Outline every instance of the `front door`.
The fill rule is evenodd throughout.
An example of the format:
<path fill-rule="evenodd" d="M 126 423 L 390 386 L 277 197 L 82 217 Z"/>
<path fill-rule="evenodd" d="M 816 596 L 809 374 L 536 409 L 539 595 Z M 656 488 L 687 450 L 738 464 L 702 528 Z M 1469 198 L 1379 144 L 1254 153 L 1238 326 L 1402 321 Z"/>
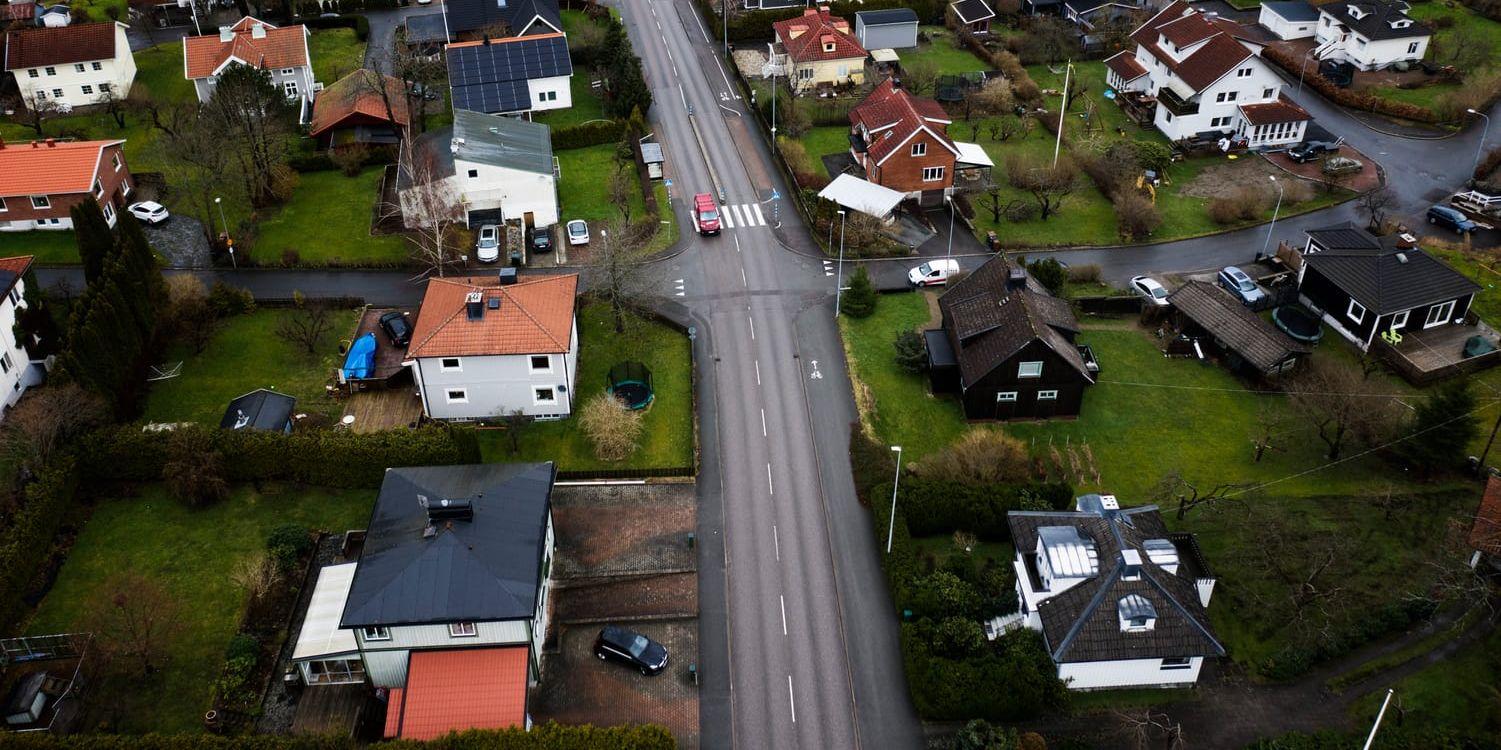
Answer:
<path fill-rule="evenodd" d="M 1450 301 L 1445 303 L 1431 307 L 1428 312 L 1424 327 L 1429 328 L 1447 323 L 1451 318 L 1455 305 L 1455 301 Z"/>
<path fill-rule="evenodd" d="M 998 392 L 996 395 L 996 405 L 995 418 L 999 420 L 1007 420 L 1013 417 L 1015 413 L 1016 402 L 1018 394 L 1014 391 Z"/>
<path fill-rule="evenodd" d="M 524 223 L 526 228 L 531 228 L 535 227 L 534 212 L 524 212 Z"/>

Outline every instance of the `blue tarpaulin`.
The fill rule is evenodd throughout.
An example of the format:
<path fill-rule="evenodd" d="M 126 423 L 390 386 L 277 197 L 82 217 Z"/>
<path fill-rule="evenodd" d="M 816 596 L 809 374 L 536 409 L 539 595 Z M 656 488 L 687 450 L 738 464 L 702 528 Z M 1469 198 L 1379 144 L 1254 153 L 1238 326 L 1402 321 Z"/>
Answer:
<path fill-rule="evenodd" d="M 360 337 L 353 342 L 346 356 L 343 367 L 343 374 L 346 379 L 363 379 L 368 378 L 372 375 L 376 348 L 376 335 L 372 332 Z"/>

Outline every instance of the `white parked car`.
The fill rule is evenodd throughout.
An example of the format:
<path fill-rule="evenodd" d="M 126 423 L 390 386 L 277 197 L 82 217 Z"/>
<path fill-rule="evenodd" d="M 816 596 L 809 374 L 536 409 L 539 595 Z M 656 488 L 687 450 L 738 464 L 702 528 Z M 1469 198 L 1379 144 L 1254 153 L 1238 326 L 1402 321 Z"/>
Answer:
<path fill-rule="evenodd" d="M 956 260 L 948 259 L 936 259 L 924 263 L 917 267 L 910 270 L 908 276 L 909 284 L 920 287 L 946 284 L 951 275 L 958 273 L 959 265 Z"/>
<path fill-rule="evenodd" d="M 584 245 L 588 244 L 591 238 L 589 228 L 587 224 L 584 220 L 570 220 L 566 226 L 568 241 L 571 246 Z"/>
<path fill-rule="evenodd" d="M 154 201 L 144 201 L 128 205 L 128 211 L 139 220 L 152 225 L 160 224 L 171 218 L 168 210 L 160 204 Z"/>
<path fill-rule="evenodd" d="M 1132 292 L 1143 298 L 1147 304 L 1154 306 L 1167 306 L 1169 293 L 1158 281 L 1146 276 L 1137 276 L 1130 279 L 1129 285 Z"/>
<path fill-rule="evenodd" d="M 476 257 L 481 263 L 495 263 L 499 258 L 500 242 L 498 225 L 487 224 L 480 227 L 476 246 Z"/>

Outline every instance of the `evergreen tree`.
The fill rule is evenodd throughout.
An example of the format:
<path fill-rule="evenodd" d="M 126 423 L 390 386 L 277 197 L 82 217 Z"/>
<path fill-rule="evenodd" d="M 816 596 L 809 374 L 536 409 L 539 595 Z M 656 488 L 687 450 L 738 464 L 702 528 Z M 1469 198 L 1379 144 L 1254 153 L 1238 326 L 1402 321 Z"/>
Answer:
<path fill-rule="evenodd" d="M 85 201 L 73 206 L 70 210 L 77 245 L 84 272 L 86 283 L 92 283 L 102 275 L 105 265 L 114 253 L 115 239 L 99 205 L 93 201 Z"/>
<path fill-rule="evenodd" d="M 1416 409 L 1414 416 L 1406 431 L 1412 437 L 1399 443 L 1396 450 L 1399 458 L 1421 474 L 1429 475 L 1457 465 L 1463 460 L 1467 448 L 1480 431 L 1475 415 L 1476 401 L 1465 380 L 1456 380 L 1431 393 Z"/>
<path fill-rule="evenodd" d="M 841 295 L 840 310 L 843 314 L 858 318 L 866 318 L 874 313 L 877 302 L 877 293 L 865 268 L 860 266 L 850 280 L 850 288 Z"/>
<path fill-rule="evenodd" d="M 639 58 L 633 55 L 627 55 L 623 63 L 614 69 L 612 91 L 613 95 L 609 102 L 612 117 L 628 117 L 630 113 L 638 109 L 643 112 L 648 111 L 652 103 L 652 95 L 644 79 Z"/>

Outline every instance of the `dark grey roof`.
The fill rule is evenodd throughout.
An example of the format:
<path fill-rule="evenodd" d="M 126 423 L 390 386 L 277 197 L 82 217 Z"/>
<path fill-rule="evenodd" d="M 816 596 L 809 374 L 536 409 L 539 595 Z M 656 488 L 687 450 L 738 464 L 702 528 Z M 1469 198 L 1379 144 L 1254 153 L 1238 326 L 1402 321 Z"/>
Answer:
<path fill-rule="evenodd" d="M 964 23 L 970 23 L 995 17 L 995 11 L 983 0 L 958 0 L 951 5 L 960 21 Z"/>
<path fill-rule="evenodd" d="M 1023 273 L 1024 286 L 1016 289 L 1007 288 L 1012 276 L 1019 268 L 999 254 L 953 285 L 939 299 L 946 331 L 959 364 L 961 383 L 971 386 L 1033 341 L 1041 341 L 1068 362 L 1089 382 L 1094 380 L 1077 348 L 1065 333 L 1071 335 L 1079 331 L 1077 320 L 1067 302 L 1048 295 L 1036 281 Z"/>
<path fill-rule="evenodd" d="M 1336 21 L 1363 36 L 1373 40 L 1384 40 L 1428 36 L 1432 35 L 1432 30 L 1427 26 L 1410 18 L 1406 13 L 1409 6 L 1405 3 L 1395 3 L 1384 0 L 1361 0 L 1357 2 L 1336 1 L 1320 6 L 1319 10 L 1332 16 Z M 1357 20 L 1350 12 L 1351 5 L 1363 11 L 1364 15 Z M 1411 21 L 1405 28 L 1393 28 L 1392 23 Z"/>
<path fill-rule="evenodd" d="M 455 34 L 476 31 L 503 24 L 509 27 L 511 35 L 557 31 L 563 31 L 558 0 L 449 0 L 446 4 L 450 30 Z M 539 18 L 552 28 L 541 29 L 535 28 Z"/>
<path fill-rule="evenodd" d="M 1040 602 L 1036 610 L 1042 622 L 1045 643 L 1055 662 L 1061 663 L 1224 655 L 1225 651 L 1215 636 L 1188 569 L 1180 560 L 1177 574 L 1152 562 L 1144 543 L 1148 540 L 1169 538 L 1158 507 L 1151 505 L 1118 510 L 1101 509 L 1096 503 L 1094 511 L 1011 511 L 1007 516 L 1017 550 L 1027 555 L 1036 550 L 1039 528 L 1071 526 L 1097 546 L 1100 574 Z M 1122 632 L 1119 621 L 1121 600 L 1133 595 L 1143 598 L 1157 614 L 1153 629 L 1143 632 Z M 1135 549 L 1140 556 L 1139 577 L 1127 581 L 1122 550 Z M 1080 498 L 1080 507 L 1086 507 L 1091 496 Z"/>
<path fill-rule="evenodd" d="M 928 359 L 929 367 L 954 367 L 959 363 L 945 331 L 941 329 L 930 329 L 923 332 Z"/>
<path fill-rule="evenodd" d="M 662 163 L 664 160 L 663 150 L 661 144 L 653 142 L 640 143 L 640 150 L 642 159 L 644 163 Z"/>
<path fill-rule="evenodd" d="M 1083 16 L 1105 6 L 1114 5 L 1126 8 L 1135 8 L 1139 6 L 1129 0 L 1065 0 L 1064 6 L 1077 15 Z"/>
<path fill-rule="evenodd" d="M 295 409 L 296 398 L 266 389 L 257 389 L 234 399 L 229 404 L 219 426 L 224 429 L 255 429 L 277 431 L 284 430 Z"/>
<path fill-rule="evenodd" d="M 1201 281 L 1190 281 L 1169 296 L 1169 302 L 1185 316 L 1209 332 L 1227 348 L 1239 355 L 1256 368 L 1265 372 L 1292 356 L 1308 354 L 1311 350 L 1275 328 L 1216 285 Z"/>
<path fill-rule="evenodd" d="M 866 26 L 894 24 L 917 23 L 918 17 L 914 10 L 907 8 L 893 8 L 882 10 L 860 11 L 856 13 L 857 21 L 862 22 Z"/>
<path fill-rule="evenodd" d="M 493 114 L 531 110 L 533 104 L 526 84 L 528 80 L 572 75 L 573 71 L 565 36 L 538 36 L 448 47 L 447 61 L 454 108 Z"/>
<path fill-rule="evenodd" d="M 1417 247 L 1397 248 L 1392 238 L 1379 239 L 1349 224 L 1345 224 L 1307 232 L 1324 249 L 1304 254 L 1305 263 L 1368 309 L 1379 315 L 1404 311 L 1470 295 L 1480 290 L 1480 286 L 1443 262 Z"/>
<path fill-rule="evenodd" d="M 548 125 L 513 118 L 490 115 L 459 109 L 454 112 L 451 147 L 447 150 L 459 159 L 540 174 L 553 174 L 553 156 Z"/>
<path fill-rule="evenodd" d="M 448 42 L 447 31 L 442 13 L 410 16 L 405 20 L 405 41 L 409 44 L 438 43 Z"/>
<path fill-rule="evenodd" d="M 388 469 L 375 506 L 341 620 L 341 627 L 514 620 L 532 618 L 537 603 L 555 470 L 550 462 L 531 464 L 485 464 L 396 468 Z M 431 538 L 423 533 L 430 523 L 419 496 L 434 504 L 441 500 L 470 499 L 473 518 L 439 522 Z"/>
<path fill-rule="evenodd" d="M 1318 10 L 1309 3 L 1302 0 L 1273 0 L 1261 3 L 1261 7 L 1271 11 L 1276 15 L 1288 21 L 1299 22 L 1307 22 L 1316 21 L 1319 16 Z"/>
<path fill-rule="evenodd" d="M 778 9 L 782 9 L 794 7 L 802 7 L 806 5 L 806 0 L 758 0 L 756 5 L 751 9 L 760 9 L 765 10 Z"/>

